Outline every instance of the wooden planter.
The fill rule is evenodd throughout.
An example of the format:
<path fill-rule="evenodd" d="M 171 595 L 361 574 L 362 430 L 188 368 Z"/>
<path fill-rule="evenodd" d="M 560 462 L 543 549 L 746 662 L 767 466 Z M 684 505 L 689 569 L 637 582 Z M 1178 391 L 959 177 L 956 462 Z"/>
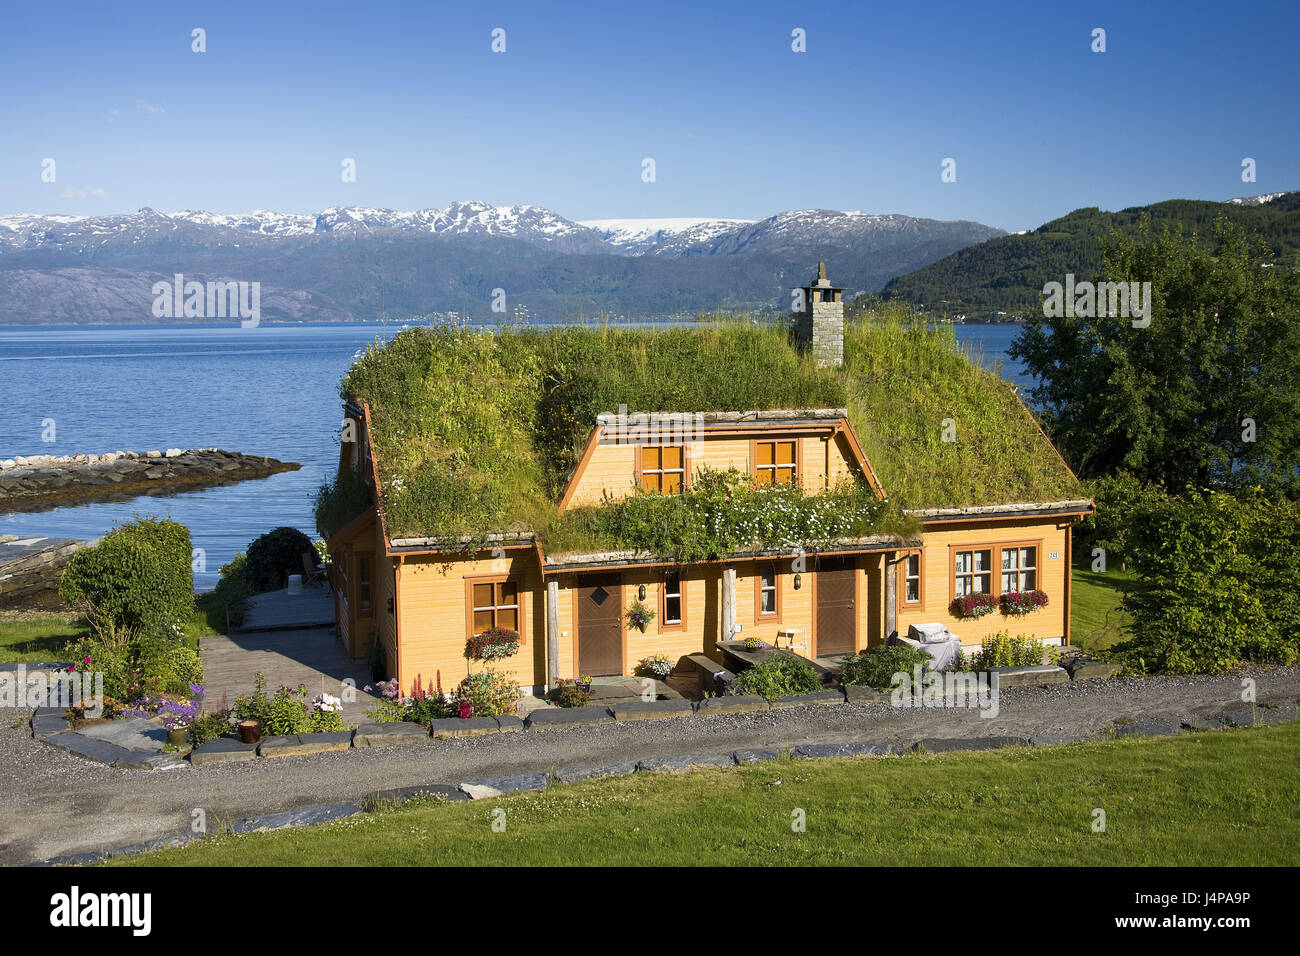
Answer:
<path fill-rule="evenodd" d="M 261 726 L 260 722 L 253 720 L 245 720 L 238 723 L 238 728 L 241 741 L 246 744 L 251 744 L 256 743 L 260 740 L 261 734 Z"/>

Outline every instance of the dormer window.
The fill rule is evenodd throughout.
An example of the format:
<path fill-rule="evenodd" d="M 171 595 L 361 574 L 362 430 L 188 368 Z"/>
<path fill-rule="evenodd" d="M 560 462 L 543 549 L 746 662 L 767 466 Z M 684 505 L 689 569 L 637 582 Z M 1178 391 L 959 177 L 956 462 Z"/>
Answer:
<path fill-rule="evenodd" d="M 663 494 L 681 494 L 686 484 L 685 455 L 683 446 L 641 446 L 639 450 L 640 454 L 640 487 L 643 492 L 657 492 Z"/>
<path fill-rule="evenodd" d="M 753 443 L 754 476 L 755 484 L 759 487 L 784 484 L 795 484 L 797 479 L 797 442 L 793 440 L 779 440 L 777 441 L 758 441 Z"/>

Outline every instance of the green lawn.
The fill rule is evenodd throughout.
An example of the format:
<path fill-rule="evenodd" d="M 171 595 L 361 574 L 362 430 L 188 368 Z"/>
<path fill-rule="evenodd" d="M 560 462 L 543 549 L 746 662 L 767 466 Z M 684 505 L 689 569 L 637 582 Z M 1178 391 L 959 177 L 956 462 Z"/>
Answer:
<path fill-rule="evenodd" d="M 1300 761 L 1300 723 L 1148 740 L 1130 738 L 1041 749 L 839 760 L 788 761 L 677 774 L 639 774 L 471 803 L 420 802 L 315 827 L 257 834 L 213 836 L 193 846 L 119 859 L 116 864 L 242 866 L 289 865 L 828 865 L 1295 865 L 1300 862 Z M 1106 832 L 1093 832 L 1094 807 L 1106 810 Z M 792 832 L 794 811 L 806 812 L 806 832 Z M 493 814 L 505 810 L 505 832 L 493 832 Z"/>
<path fill-rule="evenodd" d="M 1135 580 L 1133 573 L 1112 568 L 1103 573 L 1093 572 L 1088 564 L 1076 565 L 1072 571 L 1071 596 L 1071 643 L 1090 651 L 1103 649 L 1128 636 L 1129 615 L 1119 605 L 1126 586 Z"/>
<path fill-rule="evenodd" d="M 53 614 L 43 615 L 6 613 L 0 620 L 0 662 L 51 662 L 64 660 L 64 646 L 79 635 L 75 616 L 67 614 Z"/>

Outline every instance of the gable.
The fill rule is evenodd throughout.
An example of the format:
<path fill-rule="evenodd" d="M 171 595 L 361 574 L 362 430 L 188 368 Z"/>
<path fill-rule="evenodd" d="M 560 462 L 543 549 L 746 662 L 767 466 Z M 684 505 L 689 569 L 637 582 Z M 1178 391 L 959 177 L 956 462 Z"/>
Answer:
<path fill-rule="evenodd" d="M 773 480 L 785 481 L 792 471 L 797 485 L 807 494 L 818 494 L 845 480 L 864 478 L 881 494 L 873 469 L 864 457 L 842 410 L 830 415 L 826 410 L 785 410 L 768 413 L 730 413 L 751 419 L 746 425 L 718 419 L 718 413 L 704 416 L 690 428 L 656 429 L 660 415 L 645 416 L 647 427 L 629 430 L 607 415 L 599 420 L 559 501 L 559 511 L 598 505 L 609 499 L 618 500 L 643 491 L 676 492 L 683 480 L 687 489 L 699 469 L 722 472 L 734 469 L 750 476 L 759 484 Z"/>

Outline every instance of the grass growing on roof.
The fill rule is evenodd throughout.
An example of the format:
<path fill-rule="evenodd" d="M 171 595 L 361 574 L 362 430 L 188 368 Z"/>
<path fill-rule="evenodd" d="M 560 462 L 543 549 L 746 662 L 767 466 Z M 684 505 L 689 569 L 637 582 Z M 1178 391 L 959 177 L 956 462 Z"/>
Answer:
<path fill-rule="evenodd" d="M 851 393 L 848 408 L 855 431 L 886 492 L 903 508 L 911 509 L 1054 501 L 1082 496 L 1077 483 L 1005 380 L 971 361 L 958 347 L 952 325 L 929 329 L 898 303 L 886 303 L 860 321 L 845 322 L 845 370 Z M 943 441 L 947 419 L 951 420 L 956 441 Z"/>
<path fill-rule="evenodd" d="M 1073 480 L 1006 383 L 972 363 L 957 348 L 951 330 L 935 332 L 902 320 L 901 310 L 887 306 L 846 327 L 846 367 L 824 369 L 792 345 L 786 326 L 720 319 L 680 328 L 572 327 L 537 329 L 410 328 L 360 356 L 341 383 L 344 397 L 368 403 L 390 537 L 482 537 L 490 532 L 523 531 L 561 535 L 554 507 L 600 412 L 690 412 L 845 407 L 894 505 L 910 508 L 1055 500 L 1075 493 Z M 957 442 L 941 441 L 945 418 L 954 419 Z"/>

